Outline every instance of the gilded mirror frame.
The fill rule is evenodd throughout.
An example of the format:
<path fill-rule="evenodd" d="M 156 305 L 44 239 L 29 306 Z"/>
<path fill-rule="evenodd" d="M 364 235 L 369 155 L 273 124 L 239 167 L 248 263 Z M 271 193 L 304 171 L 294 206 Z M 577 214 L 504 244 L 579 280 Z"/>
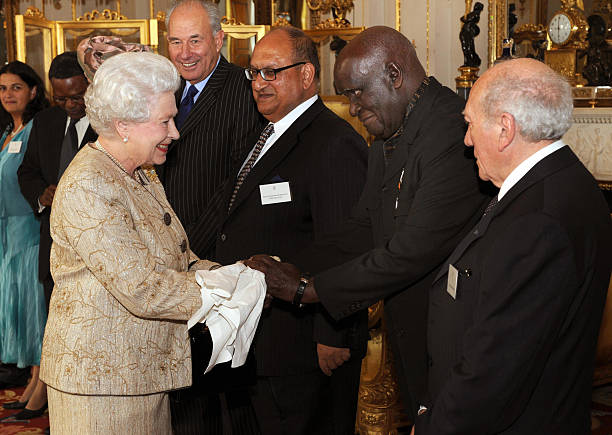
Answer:
<path fill-rule="evenodd" d="M 507 37 L 507 20 L 508 0 L 488 0 L 488 66 L 490 67 L 501 54 L 502 48 L 502 40 Z M 471 0 L 465 0 L 467 10 L 471 10 Z"/>

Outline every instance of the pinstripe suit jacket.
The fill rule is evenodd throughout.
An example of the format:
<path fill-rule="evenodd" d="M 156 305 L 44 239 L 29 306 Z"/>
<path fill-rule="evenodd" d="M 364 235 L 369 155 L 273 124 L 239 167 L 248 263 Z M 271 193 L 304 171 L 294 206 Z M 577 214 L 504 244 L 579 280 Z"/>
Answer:
<path fill-rule="evenodd" d="M 230 174 L 231 168 L 240 161 L 253 145 L 246 139 L 255 131 L 259 132 L 264 124 L 264 120 L 259 114 L 252 96 L 252 91 L 242 69 L 230 63 L 222 55 L 218 65 L 202 92 L 180 130 L 180 138 L 172 143 L 167 155 L 166 164 L 157 168 L 161 180 L 165 188 L 168 200 L 185 227 L 193 252 L 201 258 L 211 258 L 214 254 L 214 247 L 219 207 L 224 185 Z M 177 95 L 177 100 L 181 99 L 184 83 Z"/>

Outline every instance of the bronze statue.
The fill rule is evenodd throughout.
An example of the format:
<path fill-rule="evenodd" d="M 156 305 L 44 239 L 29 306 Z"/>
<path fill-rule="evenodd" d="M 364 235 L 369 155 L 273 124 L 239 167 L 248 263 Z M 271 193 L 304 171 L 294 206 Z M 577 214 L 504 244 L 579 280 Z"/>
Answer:
<path fill-rule="evenodd" d="M 599 15 L 590 15 L 587 20 L 589 25 L 588 37 L 587 35 L 589 45 L 586 52 L 587 62 L 582 74 L 587 81 L 589 86 L 609 86 L 612 81 L 612 67 L 609 61 L 606 38 L 607 27 L 604 19 Z"/>
<path fill-rule="evenodd" d="M 480 14 L 483 9 L 483 4 L 479 2 L 475 2 L 473 11 L 461 18 L 461 22 L 464 23 L 462 27 L 459 35 L 464 56 L 464 67 L 479 67 L 482 61 L 475 51 L 474 38 L 479 35 L 480 31 L 478 24 L 480 18 Z"/>

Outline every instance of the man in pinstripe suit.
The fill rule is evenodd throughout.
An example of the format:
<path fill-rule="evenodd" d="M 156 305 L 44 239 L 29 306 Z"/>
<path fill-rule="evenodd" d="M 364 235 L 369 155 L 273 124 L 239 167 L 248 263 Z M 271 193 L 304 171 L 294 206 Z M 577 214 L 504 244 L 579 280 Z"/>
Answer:
<path fill-rule="evenodd" d="M 242 69 L 228 62 L 220 53 L 224 35 L 216 6 L 210 2 L 189 0 L 177 3 L 167 14 L 169 56 L 184 80 L 184 84 L 176 95 L 179 112 L 175 121 L 180 132 L 180 139 L 171 143 L 166 162 L 158 171 L 169 201 L 185 228 L 192 250 L 201 258 L 213 259 L 221 193 L 233 167 L 253 146 L 246 138 L 254 131 L 259 131 L 263 124 L 252 97 L 250 87 Z M 215 379 L 224 378 L 213 373 L 200 380 L 198 376 L 204 367 L 195 367 L 198 362 L 194 355 L 194 388 L 176 394 L 172 401 L 173 425 L 175 434 L 196 433 L 220 433 L 219 403 L 216 392 Z M 201 345 L 194 345 L 192 334 L 192 354 L 202 353 Z"/>

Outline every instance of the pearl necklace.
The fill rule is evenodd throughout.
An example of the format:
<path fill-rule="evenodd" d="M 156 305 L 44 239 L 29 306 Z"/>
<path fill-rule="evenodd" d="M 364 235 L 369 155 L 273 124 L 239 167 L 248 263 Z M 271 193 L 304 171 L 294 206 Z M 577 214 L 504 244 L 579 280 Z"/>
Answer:
<path fill-rule="evenodd" d="M 95 145 L 96 148 L 104 154 L 117 166 L 126 174 L 131 178 L 135 179 L 135 176 L 129 173 L 118 160 L 107 151 L 101 144 L 98 140 L 96 140 Z M 134 171 L 135 175 L 136 171 Z M 141 183 L 142 185 L 142 181 L 141 179 Z"/>
<path fill-rule="evenodd" d="M 8 136 L 9 138 L 10 139 L 11 139 L 18 133 L 22 130 L 24 126 L 23 123 L 14 131 L 11 131 Z"/>
<path fill-rule="evenodd" d="M 129 173 L 114 156 L 113 156 L 102 146 L 97 139 L 95 143 L 95 148 L 102 152 L 104 154 L 120 169 L 130 178 L 138 182 L 143 187 L 145 191 L 149 193 L 153 199 L 157 202 L 164 212 L 163 219 L 165 225 L 169 226 L 171 222 L 171 217 L 170 213 L 166 212 L 164 206 L 157 198 L 145 185 L 150 182 L 140 167 L 136 168 L 134 175 L 130 175 Z M 136 174 L 138 175 L 138 179 L 136 178 Z M 181 248 L 183 247 L 181 244 Z"/>

